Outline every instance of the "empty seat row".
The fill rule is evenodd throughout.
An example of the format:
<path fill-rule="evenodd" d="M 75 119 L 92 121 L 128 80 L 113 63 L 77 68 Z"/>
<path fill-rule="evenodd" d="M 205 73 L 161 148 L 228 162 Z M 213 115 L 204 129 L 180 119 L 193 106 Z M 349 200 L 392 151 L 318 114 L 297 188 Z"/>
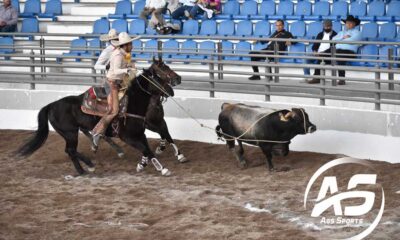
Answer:
<path fill-rule="evenodd" d="M 24 11 L 20 14 L 19 0 L 12 0 L 12 5 L 16 8 L 18 12 L 20 17 L 27 18 L 33 17 L 48 18 L 52 18 L 54 21 L 56 16 L 61 15 L 62 15 L 62 4 L 61 0 L 48 0 L 45 5 L 45 10 L 42 14 L 41 8 L 41 4 L 40 0 L 27 0 L 25 3 Z"/>
<path fill-rule="evenodd" d="M 100 42 L 99 38 L 96 38 L 89 40 L 83 38 L 79 38 L 71 41 L 70 47 L 70 51 L 62 54 L 65 57 L 86 57 L 97 56 L 100 54 L 100 50 L 98 50 L 100 47 Z M 77 58 L 74 60 L 78 62 L 81 61 L 81 58 Z M 60 58 L 56 60 L 59 62 L 62 59 Z M 92 50 L 89 48 L 93 48 Z"/>

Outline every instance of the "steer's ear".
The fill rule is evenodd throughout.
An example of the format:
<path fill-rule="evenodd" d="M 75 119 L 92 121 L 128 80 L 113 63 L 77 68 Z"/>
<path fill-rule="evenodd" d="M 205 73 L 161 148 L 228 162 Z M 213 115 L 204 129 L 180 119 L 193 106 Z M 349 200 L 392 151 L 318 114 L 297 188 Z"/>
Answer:
<path fill-rule="evenodd" d="M 284 113 L 279 113 L 280 119 L 281 121 L 285 122 L 289 121 L 289 119 L 294 117 L 295 115 L 296 114 L 292 111 L 290 111 L 284 115 L 282 114 Z"/>

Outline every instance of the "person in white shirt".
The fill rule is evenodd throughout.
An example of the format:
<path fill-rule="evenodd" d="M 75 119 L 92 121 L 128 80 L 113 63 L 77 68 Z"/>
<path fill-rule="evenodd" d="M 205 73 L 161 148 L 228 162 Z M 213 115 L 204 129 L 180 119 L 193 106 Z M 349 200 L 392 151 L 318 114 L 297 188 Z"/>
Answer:
<path fill-rule="evenodd" d="M 323 31 L 318 34 L 315 39 L 318 40 L 333 40 L 331 39 L 337 35 L 337 34 L 332 28 L 332 21 L 330 20 L 324 20 L 323 25 Z M 332 53 L 331 52 L 331 44 L 329 43 L 314 43 L 312 47 L 313 53 L 314 56 L 321 57 L 331 57 L 326 54 Z M 307 83 L 311 84 L 315 84 L 320 83 L 320 79 L 315 76 L 320 76 L 320 69 L 316 68 L 314 73 L 314 77 L 312 80 L 308 80 Z M 309 64 L 313 63 L 320 64 L 322 60 L 306 59 L 306 63 Z M 306 75 L 310 75 L 310 69 L 308 68 L 304 68 L 304 74 Z M 329 63 L 329 61 L 325 61 L 325 63 Z"/>
<path fill-rule="evenodd" d="M 100 41 L 107 42 L 109 42 L 109 44 L 101 53 L 97 61 L 94 66 L 95 71 L 96 70 L 106 70 L 108 64 L 112 53 L 116 48 L 117 47 L 112 44 L 117 42 L 113 41 L 114 40 L 118 40 L 118 36 L 116 30 L 114 29 L 110 29 L 109 33 L 100 36 Z"/>
<path fill-rule="evenodd" d="M 171 15 L 172 19 L 180 20 L 182 18 L 186 18 L 187 20 L 190 16 L 190 12 L 195 5 L 197 1 L 198 0 L 179 0 L 179 3 L 182 5 L 176 9 Z"/>
<path fill-rule="evenodd" d="M 158 24 L 164 25 L 165 23 L 163 16 L 163 12 L 165 11 L 166 0 L 146 0 L 146 3 L 144 8 L 141 12 L 140 14 L 140 18 L 144 20 L 147 26 L 147 17 L 152 14 L 152 18 L 155 18 L 155 20 L 151 20 L 149 24 L 151 28 L 156 28 L 154 27 Z"/>

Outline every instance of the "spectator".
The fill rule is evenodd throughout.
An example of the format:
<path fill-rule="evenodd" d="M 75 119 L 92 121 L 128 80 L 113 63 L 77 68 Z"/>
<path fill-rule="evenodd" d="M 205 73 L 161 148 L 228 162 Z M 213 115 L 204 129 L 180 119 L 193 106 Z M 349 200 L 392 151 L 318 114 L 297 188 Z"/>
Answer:
<path fill-rule="evenodd" d="M 337 35 L 337 34 L 332 28 L 332 21 L 330 20 L 325 20 L 323 23 L 323 31 L 318 34 L 316 38 L 316 40 L 332 40 L 333 37 Z M 328 54 L 332 52 L 331 51 L 332 44 L 328 43 L 314 43 L 312 46 L 313 56 L 322 57 L 327 56 L 324 54 Z M 320 79 L 316 77 L 315 77 L 311 80 L 307 81 L 307 83 L 312 84 L 320 83 Z M 313 63 L 320 64 L 321 60 L 306 59 L 306 63 L 309 64 Z M 306 75 L 310 75 L 310 69 L 308 68 L 304 68 L 304 74 Z M 319 76 L 320 74 L 320 69 L 316 68 L 314 74 L 314 76 Z M 329 61 L 325 61 L 325 63 L 329 63 Z"/>
<path fill-rule="evenodd" d="M 353 41 L 361 41 L 362 37 L 360 31 L 354 28 L 360 24 L 360 20 L 351 15 L 349 15 L 345 20 L 341 20 L 345 23 L 345 30 L 338 33 L 332 40 L 339 41 L 343 41 L 343 43 L 337 43 L 335 47 L 336 49 L 336 53 L 335 57 L 342 58 L 356 58 L 356 54 L 358 50 L 358 45 L 354 44 L 347 44 L 344 42 Z M 339 77 L 345 77 L 345 70 L 339 70 L 338 73 Z M 341 66 L 347 64 L 347 61 L 337 61 L 337 64 Z M 345 80 L 339 80 L 338 85 L 345 85 Z"/>
<path fill-rule="evenodd" d="M 209 19 L 213 18 L 216 14 L 220 13 L 221 7 L 221 0 L 199 0 L 195 6 L 191 9 L 190 14 L 190 18 L 194 18 L 199 14 L 203 14 L 203 19 Z"/>
<path fill-rule="evenodd" d="M 167 0 L 168 7 L 167 7 L 170 12 L 171 13 L 175 11 L 179 6 L 179 0 Z"/>
<path fill-rule="evenodd" d="M 15 32 L 17 29 L 18 14 L 16 9 L 11 5 L 11 0 L 4 0 L 3 2 L 3 6 L 0 7 L 0 32 Z"/>
<path fill-rule="evenodd" d="M 293 35 L 289 32 L 284 29 L 284 23 L 282 19 L 276 21 L 275 25 L 276 27 L 276 31 L 269 37 L 272 38 L 293 38 Z M 261 50 L 265 52 L 253 51 L 249 53 L 251 54 L 260 54 L 258 55 L 272 54 L 274 53 L 275 43 L 277 41 L 271 41 L 267 47 Z M 291 42 L 287 41 L 288 42 L 278 41 L 277 42 L 279 54 L 287 50 L 287 46 L 291 45 Z M 256 57 L 251 57 L 251 61 L 261 61 L 266 59 L 266 57 L 262 56 L 258 56 Z M 259 75 L 254 75 L 250 77 L 249 76 L 249 80 L 259 80 L 261 79 Z M 254 74 L 255 73 L 259 73 L 259 69 L 258 66 L 252 66 Z M 267 73 L 271 73 L 271 69 L 269 66 L 267 69 Z M 273 57 L 268 57 L 268 60 L 271 61 L 273 60 Z M 262 43 L 266 43 L 268 42 L 262 41 L 260 42 Z M 266 78 L 271 79 L 271 76 Z"/>
<path fill-rule="evenodd" d="M 197 0 L 179 0 L 180 4 L 180 7 L 179 7 L 173 12 L 171 17 L 174 19 L 179 20 L 184 17 L 189 18 L 191 9 L 194 7 Z"/>
<path fill-rule="evenodd" d="M 151 14 L 153 19 L 152 19 L 149 24 L 151 28 L 155 28 L 155 26 L 159 23 L 164 26 L 164 22 L 163 13 L 165 10 L 166 1 L 164 0 L 146 0 L 145 8 L 141 11 L 140 15 L 140 19 L 141 17 L 147 24 L 147 17 Z"/>

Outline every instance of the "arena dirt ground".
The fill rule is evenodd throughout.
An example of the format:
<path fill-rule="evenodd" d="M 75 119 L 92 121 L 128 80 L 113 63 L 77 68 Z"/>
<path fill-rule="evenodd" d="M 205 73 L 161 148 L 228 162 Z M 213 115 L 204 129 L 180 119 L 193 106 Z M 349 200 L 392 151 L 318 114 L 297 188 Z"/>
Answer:
<path fill-rule="evenodd" d="M 258 148 L 245 146 L 246 154 L 250 166 L 246 169 L 239 169 L 233 157 L 224 145 L 217 145 L 188 141 L 177 141 L 178 145 L 190 161 L 183 164 L 177 162 L 170 147 L 159 159 L 174 173 L 169 177 L 162 177 L 149 165 L 144 173 L 136 173 L 135 166 L 141 156 L 137 151 L 118 141 L 125 151 L 127 156 L 121 160 L 110 147 L 103 143 L 96 155 L 89 150 L 89 141 L 82 135 L 80 139 L 79 151 L 92 158 L 96 165 L 96 172 L 80 177 L 76 176 L 72 163 L 64 152 L 64 141 L 58 134 L 51 133 L 45 145 L 30 157 L 22 160 L 14 158 L 11 154 L 29 135 L 28 131 L 1 130 L 0 135 L 0 239 L 154 239 L 328 239 L 354 235 L 361 231 L 362 227 L 331 228 L 318 226 L 318 221 L 310 217 L 310 209 L 304 209 L 303 204 L 304 191 L 309 180 L 315 171 L 326 162 L 337 158 L 340 156 L 306 152 L 292 152 L 286 157 L 274 157 L 275 166 L 283 170 L 271 173 L 266 169 L 262 152 Z M 379 225 L 367 239 L 400 239 L 400 194 L 395 193 L 400 190 L 400 164 L 370 161 L 385 192 L 385 211 Z M 350 164 L 331 171 L 339 180 L 339 186 L 346 186 L 348 177 L 358 171 L 359 166 Z M 381 195 L 378 190 L 375 205 L 379 206 Z M 157 140 L 151 140 L 152 149 L 156 148 Z"/>

